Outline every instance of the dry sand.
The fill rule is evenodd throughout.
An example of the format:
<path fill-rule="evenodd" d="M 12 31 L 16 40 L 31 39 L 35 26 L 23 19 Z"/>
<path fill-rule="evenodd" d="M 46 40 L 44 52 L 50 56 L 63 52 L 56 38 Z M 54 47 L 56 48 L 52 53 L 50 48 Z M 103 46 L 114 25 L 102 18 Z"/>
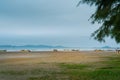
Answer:
<path fill-rule="evenodd" d="M 66 52 L 62 51 L 56 52 L 48 51 L 45 51 L 41 52 L 27 52 L 29 53 L 25 52 L 27 53 L 19 52 L 12 52 L 0 53 L 0 61 L 1 65 L 4 64 L 20 64 L 33 63 L 31 64 L 36 63 L 82 63 L 93 62 L 97 62 L 103 60 L 104 56 L 105 57 L 111 56 L 115 54 L 115 52 L 102 51 L 98 52 L 90 51 L 72 51 Z"/>

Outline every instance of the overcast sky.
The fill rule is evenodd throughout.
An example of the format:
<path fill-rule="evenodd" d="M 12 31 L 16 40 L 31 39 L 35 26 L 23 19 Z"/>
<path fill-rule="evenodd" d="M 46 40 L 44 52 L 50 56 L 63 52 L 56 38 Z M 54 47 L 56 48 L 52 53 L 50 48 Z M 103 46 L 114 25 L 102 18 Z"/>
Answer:
<path fill-rule="evenodd" d="M 81 5 L 78 7 L 76 7 L 76 6 L 79 1 L 80 0 L 1 0 L 0 3 L 0 45 L 4 45 L 2 44 L 9 45 L 23 45 L 32 44 L 37 45 L 41 44 L 52 45 L 58 45 L 76 47 L 84 47 L 103 46 L 107 46 L 105 45 L 112 46 L 119 46 L 113 41 L 115 40 L 107 39 L 106 43 L 100 43 L 94 40 L 90 37 L 91 33 L 95 31 L 100 25 L 96 24 L 92 25 L 88 19 L 89 19 L 91 14 L 95 11 L 95 8 L 94 7 L 90 7 L 87 5 Z"/>

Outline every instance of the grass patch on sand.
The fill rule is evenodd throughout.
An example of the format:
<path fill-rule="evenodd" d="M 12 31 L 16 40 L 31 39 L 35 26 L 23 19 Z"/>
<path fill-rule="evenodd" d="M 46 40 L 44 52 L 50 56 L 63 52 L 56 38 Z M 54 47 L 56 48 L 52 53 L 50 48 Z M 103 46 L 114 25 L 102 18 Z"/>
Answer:
<path fill-rule="evenodd" d="M 64 63 L 60 63 L 59 66 L 63 67 L 61 68 L 70 69 L 84 69 L 89 66 L 82 64 L 74 64 L 70 63 L 72 64 Z"/>
<path fill-rule="evenodd" d="M 116 56 L 112 57 L 107 57 L 107 60 L 105 61 L 99 62 L 99 68 L 95 66 L 94 66 L 91 64 L 87 65 L 86 63 L 85 65 L 79 64 L 59 64 L 63 66 L 61 66 L 64 70 L 63 69 L 64 74 L 69 76 L 69 80 L 119 80 L 120 78 L 120 56 Z M 102 65 L 105 64 L 104 66 Z"/>
<path fill-rule="evenodd" d="M 8 70 L 4 71 L 0 71 L 0 74 L 7 75 L 25 75 L 27 73 L 24 71 L 17 71 Z"/>

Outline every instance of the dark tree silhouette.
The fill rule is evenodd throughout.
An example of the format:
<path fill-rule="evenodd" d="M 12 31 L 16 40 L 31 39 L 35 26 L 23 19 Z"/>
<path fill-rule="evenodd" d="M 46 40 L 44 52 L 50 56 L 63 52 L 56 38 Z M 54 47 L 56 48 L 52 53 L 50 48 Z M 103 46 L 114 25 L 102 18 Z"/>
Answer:
<path fill-rule="evenodd" d="M 82 0 L 78 3 L 78 7 L 80 4 L 87 4 L 91 6 L 95 6 L 96 8 L 96 10 L 94 14 L 93 13 L 91 17 L 93 25 L 95 22 L 101 23 L 99 24 L 102 24 L 102 26 L 100 26 L 100 28 L 93 33 L 92 36 L 93 37 L 97 40 L 101 42 L 104 42 L 105 41 L 105 37 L 111 37 L 113 40 L 114 38 L 117 43 L 120 43 L 120 0 Z"/>

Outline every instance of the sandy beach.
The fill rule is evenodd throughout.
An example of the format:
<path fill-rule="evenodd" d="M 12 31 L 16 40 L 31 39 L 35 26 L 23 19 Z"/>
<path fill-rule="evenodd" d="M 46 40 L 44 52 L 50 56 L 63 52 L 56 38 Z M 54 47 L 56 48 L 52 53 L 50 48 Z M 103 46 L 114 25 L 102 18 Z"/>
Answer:
<path fill-rule="evenodd" d="M 4 52 L 0 53 L 0 80 L 86 80 L 95 80 L 90 77 L 91 73 L 93 77 L 94 76 L 95 76 L 97 70 L 98 77 L 96 78 L 101 78 L 97 80 L 104 80 L 100 77 L 106 75 L 106 72 L 103 72 L 100 76 L 100 74 L 99 70 L 103 70 L 107 68 L 111 70 L 111 68 L 110 66 L 117 66 L 119 60 L 117 60 L 113 60 L 114 65 L 112 65 L 109 61 L 109 66 L 108 64 L 106 61 L 108 61 L 108 57 L 112 57 L 112 58 L 116 57 L 116 55 L 118 56 L 118 58 L 115 59 L 119 59 L 119 56 L 112 51 L 74 51 L 56 51 L 58 52 L 50 51 L 40 51 L 36 52 Z M 114 75 L 115 74 L 111 74 L 110 76 Z M 118 74 L 117 71 L 115 75 Z M 109 80 L 109 77 L 108 79 L 105 80 Z M 116 61 L 116 65 L 115 62 L 115 61 Z M 95 70 L 95 75 L 94 73 Z M 116 80 L 118 80 L 117 78 Z M 116 67 L 115 68 L 116 70 Z M 87 73 L 88 72 L 90 73 Z"/>
<path fill-rule="evenodd" d="M 28 63 L 83 63 L 92 62 L 96 62 L 104 59 L 102 58 L 104 57 L 111 56 L 115 54 L 115 52 L 101 51 L 103 52 L 87 51 L 67 51 L 69 52 L 65 51 L 67 52 L 61 51 L 56 52 L 50 51 L 39 51 L 37 52 L 28 52 L 30 53 L 24 52 L 10 52 L 0 53 L 0 63 L 5 64 L 13 64 Z"/>

